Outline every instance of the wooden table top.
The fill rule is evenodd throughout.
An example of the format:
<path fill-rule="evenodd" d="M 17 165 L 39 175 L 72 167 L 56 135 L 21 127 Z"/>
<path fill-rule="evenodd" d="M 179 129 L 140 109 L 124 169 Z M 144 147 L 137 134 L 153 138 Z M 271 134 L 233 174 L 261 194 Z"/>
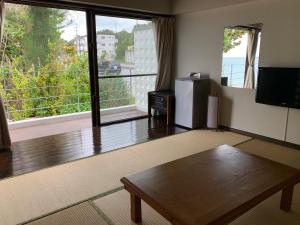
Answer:
<path fill-rule="evenodd" d="M 263 158 L 246 153 L 230 146 L 224 145 L 212 150 L 203 152 L 158 166 L 131 176 L 120 179 L 124 184 L 126 189 L 137 194 L 147 203 L 173 224 L 188 225 L 222 224 L 222 221 L 226 222 L 234 220 L 239 216 L 267 198 L 279 191 L 286 186 L 293 185 L 300 182 L 300 171 L 294 168 Z"/>

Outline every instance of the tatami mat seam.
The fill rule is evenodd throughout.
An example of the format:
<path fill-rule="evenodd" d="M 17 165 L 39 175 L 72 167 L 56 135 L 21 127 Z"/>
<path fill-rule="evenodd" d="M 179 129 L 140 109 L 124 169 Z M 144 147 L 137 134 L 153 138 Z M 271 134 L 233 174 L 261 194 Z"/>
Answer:
<path fill-rule="evenodd" d="M 92 199 L 91 198 L 88 202 L 95 210 L 105 221 L 108 225 L 115 225 L 109 217 L 94 203 L 94 201 L 101 198 L 115 193 L 120 191 L 124 190 L 123 186 L 116 189 L 112 190 L 109 192 L 104 193 L 97 196 Z"/>
<path fill-rule="evenodd" d="M 108 225 L 115 225 L 109 217 L 98 207 L 97 206 L 92 200 L 89 200 L 88 202 L 93 208 L 103 219 Z"/>
<path fill-rule="evenodd" d="M 106 196 L 109 195 L 113 194 L 122 190 L 124 190 L 124 186 L 120 186 L 120 187 L 114 189 L 110 191 L 102 193 L 98 195 L 93 197 L 93 198 L 88 199 L 88 201 L 94 201 L 98 199 Z"/>
<path fill-rule="evenodd" d="M 233 147 L 237 147 L 238 146 L 252 141 L 256 139 L 255 138 L 249 137 L 249 139 L 241 142 L 234 145 L 233 146 Z"/>
<path fill-rule="evenodd" d="M 115 193 L 124 189 L 124 187 L 122 186 L 117 188 L 116 188 L 106 192 L 98 194 L 98 195 L 92 197 L 81 201 L 68 206 L 51 212 L 40 216 L 29 220 L 18 224 L 16 225 L 25 225 L 27 224 L 43 218 L 53 215 L 57 213 L 73 207 L 81 204 L 87 202 L 93 201 L 102 197 L 104 197 L 111 194 Z"/>

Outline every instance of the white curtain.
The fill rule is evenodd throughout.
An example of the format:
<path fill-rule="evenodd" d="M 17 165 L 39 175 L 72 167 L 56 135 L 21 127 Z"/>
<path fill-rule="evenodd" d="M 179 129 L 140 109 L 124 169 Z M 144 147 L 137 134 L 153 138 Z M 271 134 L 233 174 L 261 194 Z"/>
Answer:
<path fill-rule="evenodd" d="M 254 89 L 255 87 L 255 63 L 255 59 L 257 50 L 259 35 L 259 30 L 257 29 L 252 29 L 248 31 L 248 44 L 247 49 L 245 73 L 244 88 Z"/>
<path fill-rule="evenodd" d="M 10 149 L 11 145 L 11 141 L 9 133 L 8 126 L 7 122 L 4 108 L 1 94 L 0 92 L 0 150 L 3 150 Z M 3 28 L 4 24 L 4 17 L 5 9 L 4 2 L 5 1 L 1 0 L 0 7 L 0 48 L 2 47 Z"/>
<path fill-rule="evenodd" d="M 157 51 L 158 65 L 158 72 L 156 82 L 155 91 L 169 90 L 171 88 L 171 84 L 173 64 L 175 35 L 175 18 L 169 17 L 160 17 L 153 20 L 154 24 L 156 44 Z"/>

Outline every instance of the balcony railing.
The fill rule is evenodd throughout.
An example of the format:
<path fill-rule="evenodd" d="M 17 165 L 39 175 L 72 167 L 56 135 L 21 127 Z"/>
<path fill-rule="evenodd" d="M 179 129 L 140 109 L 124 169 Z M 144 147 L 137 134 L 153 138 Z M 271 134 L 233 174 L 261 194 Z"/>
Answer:
<path fill-rule="evenodd" d="M 245 75 L 245 64 L 224 64 L 222 68 L 222 77 L 228 77 L 228 86 L 233 87 L 243 87 L 244 83 Z M 258 69 L 258 63 L 256 63 L 255 66 L 255 83 L 257 79 Z"/>
<path fill-rule="evenodd" d="M 153 91 L 155 86 L 156 74 L 145 74 L 141 75 L 130 75 L 108 76 L 99 76 L 100 82 L 99 80 L 100 90 L 100 108 L 105 109 L 124 106 L 131 105 L 135 105 L 141 110 L 146 109 L 148 98 L 147 94 L 149 91 Z"/>
<path fill-rule="evenodd" d="M 58 83 L 55 85 L 47 85 L 47 82 L 40 84 L 29 79 L 25 82 L 32 82 L 32 85 L 28 84 L 23 86 L 14 84 L 11 81 L 14 73 L 6 74 L 0 74 L 0 89 L 6 112 L 7 117 L 9 121 L 15 121 L 24 120 L 32 118 L 41 118 L 60 115 L 83 112 L 87 112 L 91 110 L 90 91 L 89 79 L 87 71 L 74 71 L 71 84 L 67 83 Z M 147 102 L 147 92 L 154 89 L 156 74 L 134 75 L 103 75 L 99 74 L 100 96 L 100 103 L 101 109 L 107 109 L 131 105 L 135 105 L 140 109 L 146 108 Z M 64 76 L 62 71 L 58 76 Z"/>

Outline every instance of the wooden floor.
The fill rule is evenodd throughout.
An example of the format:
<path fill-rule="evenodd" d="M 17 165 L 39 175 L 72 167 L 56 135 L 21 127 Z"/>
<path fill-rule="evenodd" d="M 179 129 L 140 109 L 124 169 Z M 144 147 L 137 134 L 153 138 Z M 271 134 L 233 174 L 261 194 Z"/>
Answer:
<path fill-rule="evenodd" d="M 88 128 L 62 134 L 61 134 L 13 143 L 11 152 L 4 152 L 0 153 L 0 179 L 18 175 L 76 160 L 91 156 L 100 154 L 120 148 L 167 136 L 178 133 L 185 132 L 186 130 L 178 127 L 172 126 L 167 127 L 164 121 L 160 119 L 153 119 L 149 121 L 147 118 L 133 121 L 104 126 L 100 128 Z"/>
<path fill-rule="evenodd" d="M 92 127 L 92 120 L 90 115 L 86 118 L 75 119 L 63 121 L 57 121 L 49 123 L 44 124 L 18 128 L 14 129 L 10 129 L 10 134 L 12 142 L 17 142 L 27 140 L 59 134 L 65 133 L 73 131 Z M 101 123 L 108 123 L 116 121 L 138 117 L 146 116 L 147 113 L 137 110 L 129 110 L 131 111 L 119 112 L 115 112 L 108 115 L 101 115 Z"/>

